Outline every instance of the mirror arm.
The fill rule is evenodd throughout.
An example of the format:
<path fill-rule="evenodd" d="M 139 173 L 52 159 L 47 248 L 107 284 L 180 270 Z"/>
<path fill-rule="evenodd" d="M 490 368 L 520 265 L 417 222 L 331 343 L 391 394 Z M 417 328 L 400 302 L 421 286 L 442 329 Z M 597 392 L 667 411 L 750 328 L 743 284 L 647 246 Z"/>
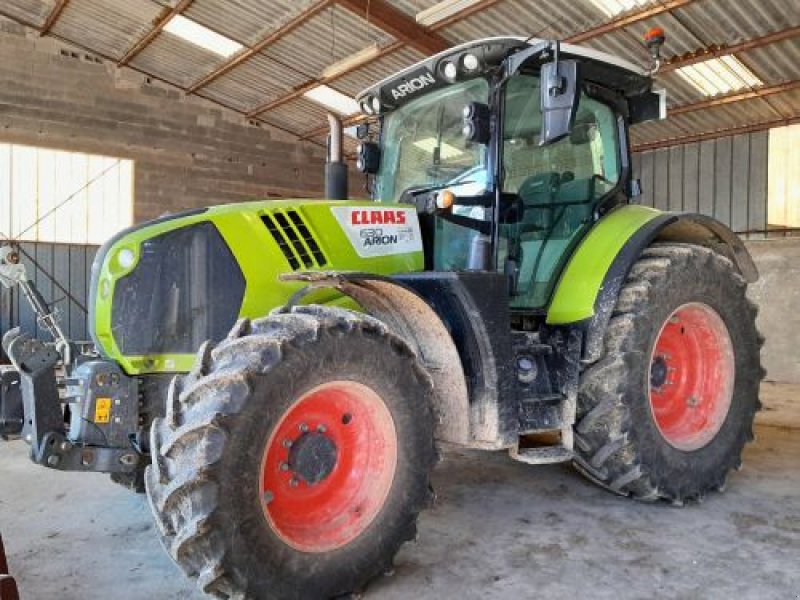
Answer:
<path fill-rule="evenodd" d="M 532 59 L 537 58 L 552 48 L 553 44 L 559 42 L 547 41 L 542 41 L 532 45 L 526 49 L 515 53 L 508 57 L 505 61 L 504 76 L 498 86 L 502 86 L 508 78 L 517 73 L 523 65 L 523 64 Z"/>

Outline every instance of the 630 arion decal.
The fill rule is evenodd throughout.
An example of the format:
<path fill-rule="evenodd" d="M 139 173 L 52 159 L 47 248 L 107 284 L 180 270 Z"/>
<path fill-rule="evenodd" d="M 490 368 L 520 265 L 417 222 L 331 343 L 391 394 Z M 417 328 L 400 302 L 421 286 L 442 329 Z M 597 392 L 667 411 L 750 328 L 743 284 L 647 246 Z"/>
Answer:
<path fill-rule="evenodd" d="M 374 257 L 423 251 L 418 219 L 414 208 L 332 207 L 331 210 L 357 253 L 361 257 Z"/>

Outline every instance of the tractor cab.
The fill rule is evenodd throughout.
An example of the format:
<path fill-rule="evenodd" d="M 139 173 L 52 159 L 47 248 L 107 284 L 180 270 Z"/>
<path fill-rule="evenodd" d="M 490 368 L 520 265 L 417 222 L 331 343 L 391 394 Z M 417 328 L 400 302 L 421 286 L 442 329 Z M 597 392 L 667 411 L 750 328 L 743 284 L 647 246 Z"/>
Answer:
<path fill-rule="evenodd" d="M 358 99 L 363 112 L 380 120 L 380 134 L 369 136 L 368 127 L 359 151 L 358 167 L 372 176 L 371 194 L 377 202 L 411 202 L 419 206 L 426 245 L 427 269 L 438 271 L 494 270 L 508 274 L 512 310 L 544 309 L 569 256 L 597 219 L 632 195 L 628 125 L 662 115 L 663 96 L 653 92 L 651 75 L 631 63 L 591 49 L 548 41 L 503 37 L 476 41 L 454 48 L 415 65 L 361 93 Z"/>

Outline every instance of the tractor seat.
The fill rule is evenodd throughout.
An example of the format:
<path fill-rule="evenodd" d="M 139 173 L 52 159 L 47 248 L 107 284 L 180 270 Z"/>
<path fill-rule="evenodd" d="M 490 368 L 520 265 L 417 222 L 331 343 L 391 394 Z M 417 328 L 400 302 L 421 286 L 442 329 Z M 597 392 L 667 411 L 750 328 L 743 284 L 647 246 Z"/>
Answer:
<path fill-rule="evenodd" d="M 525 179 L 518 189 L 518 194 L 525 207 L 543 207 L 552 204 L 560 184 L 561 178 L 560 174 L 555 172 L 546 172 L 533 175 Z"/>

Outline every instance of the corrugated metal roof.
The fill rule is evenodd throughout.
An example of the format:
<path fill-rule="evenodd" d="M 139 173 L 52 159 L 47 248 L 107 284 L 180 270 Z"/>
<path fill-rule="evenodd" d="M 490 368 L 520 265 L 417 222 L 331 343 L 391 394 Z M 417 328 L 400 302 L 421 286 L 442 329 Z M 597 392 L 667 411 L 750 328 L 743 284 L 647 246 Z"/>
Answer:
<path fill-rule="evenodd" d="M 52 32 L 67 39 L 74 40 L 102 54 L 119 59 L 149 31 L 153 22 L 159 15 L 163 8 L 149 0 L 72 0 L 67 5 L 52 28 Z"/>
<path fill-rule="evenodd" d="M 656 140 L 662 140 L 745 126 L 751 123 L 774 121 L 800 115 L 800 92 L 796 91 L 763 98 L 756 98 L 742 101 L 732 104 L 721 105 L 672 116 L 664 121 L 649 122 L 634 126 L 631 131 L 631 138 L 634 145 L 646 143 Z M 742 115 L 748 115 L 745 120 Z"/>
<path fill-rule="evenodd" d="M 206 50 L 167 32 L 162 32 L 142 51 L 131 61 L 132 65 L 159 78 L 175 83 L 180 87 L 188 87 L 198 78 L 198 74 L 204 74 L 223 62 L 225 59 L 216 53 Z"/>
<path fill-rule="evenodd" d="M 787 81 L 800 79 L 800 38 L 795 38 L 745 52 L 739 55 L 740 59 L 757 75 L 767 84 L 775 84 Z"/>
<path fill-rule="evenodd" d="M 56 0 L 4 0 L 2 8 L 9 16 L 14 17 L 22 21 L 34 24 L 40 26 L 44 24 L 47 17 L 51 12 L 56 3 Z"/>
<path fill-rule="evenodd" d="M 328 7 L 258 54 L 199 90 L 202 95 L 244 113 L 320 78 L 326 67 L 374 44 L 384 47 L 396 41 L 391 36 L 341 6 Z M 584 44 L 647 65 L 650 57 L 640 41 L 645 31 L 654 26 L 664 27 L 668 37 L 662 53 L 667 58 L 686 54 L 711 45 L 732 45 L 800 25 L 800 5 L 797 0 L 696 0 L 685 7 L 637 22 L 590 39 Z M 503 34 L 565 38 L 609 21 L 608 15 L 591 0 L 504 0 L 437 31 L 453 44 Z M 176 5 L 177 0 L 71 0 L 53 27 L 54 34 L 118 60 L 149 32 L 160 14 Z M 184 15 L 242 44 L 253 46 L 319 0 L 194 0 Z M 743 125 L 800 113 L 800 91 L 794 91 L 675 115 L 665 122 L 644 124 L 635 128 L 634 140 L 649 141 Z M 130 64 L 135 67 L 184 88 L 192 85 L 226 62 L 219 56 L 166 33 L 160 33 Z M 767 87 L 800 79 L 800 36 L 736 55 Z M 336 79 L 330 86 L 351 96 L 384 77 L 424 58 L 422 54 L 403 45 L 396 51 Z M 260 116 L 300 135 L 325 124 L 325 109 L 305 98 L 297 98 Z M 55 0 L 0 0 L 0 11 L 20 20 L 42 26 L 55 5 Z M 667 88 L 669 103 L 674 108 L 709 98 L 673 70 L 658 75 L 659 83 Z M 388 3 L 412 19 L 419 12 L 435 5 L 438 0 L 393 0 Z M 658 7 L 663 0 L 637 0 L 637 4 Z"/>
<path fill-rule="evenodd" d="M 310 78 L 319 78 L 327 66 L 377 42 L 381 45 L 387 45 L 392 42 L 393 38 L 378 28 L 343 8 L 334 6 L 320 13 L 265 50 L 267 55 L 285 64 L 291 64 Z"/>
<path fill-rule="evenodd" d="M 607 20 L 603 12 L 587 2 L 580 3 L 573 0 L 556 0 L 548 2 L 540 2 L 529 0 L 507 0 L 446 27 L 438 32 L 455 44 L 489 36 L 510 34 L 526 36 L 562 38 Z"/>
<path fill-rule="evenodd" d="M 393 53 L 377 60 L 337 79 L 334 85 L 341 91 L 354 96 L 372 84 L 425 58 L 423 54 L 411 48 L 405 47 Z"/>
<path fill-rule="evenodd" d="M 312 5 L 319 0 L 195 0 L 183 14 L 188 17 L 204 25 L 245 45 L 253 45 Z"/>
<path fill-rule="evenodd" d="M 416 14 L 433 6 L 439 3 L 440 0 L 390 0 L 390 4 L 408 16 L 414 18 Z"/>
<path fill-rule="evenodd" d="M 289 92 L 294 88 L 306 82 L 308 78 L 295 70 L 286 68 L 261 52 L 240 66 L 201 89 L 203 94 L 224 104 L 229 105 L 246 112 L 260 105 L 275 99 Z"/>
<path fill-rule="evenodd" d="M 326 124 L 327 120 L 327 112 L 325 108 L 314 102 L 300 97 L 259 116 L 268 122 L 274 123 L 286 129 L 303 134 Z"/>
<path fill-rule="evenodd" d="M 761 36 L 800 24 L 800 6 L 796 0 L 699 0 L 685 8 L 677 10 L 673 19 L 681 22 L 706 45 L 717 43 L 724 43 L 730 45 Z M 670 36 L 682 34 L 667 30 Z"/>

